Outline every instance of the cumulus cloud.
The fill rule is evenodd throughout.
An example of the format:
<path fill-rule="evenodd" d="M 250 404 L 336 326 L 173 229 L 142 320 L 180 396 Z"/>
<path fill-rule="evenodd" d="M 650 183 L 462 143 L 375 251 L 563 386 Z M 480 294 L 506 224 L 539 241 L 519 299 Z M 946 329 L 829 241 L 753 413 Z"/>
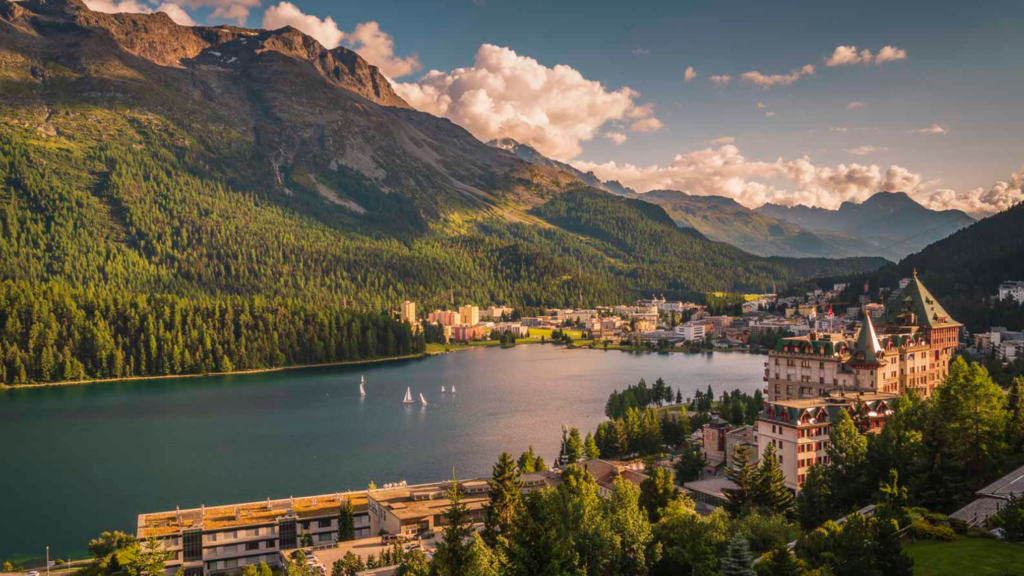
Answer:
<path fill-rule="evenodd" d="M 212 8 L 213 10 L 209 17 L 213 19 L 220 19 L 236 23 L 240 26 L 245 25 L 251 10 L 260 6 L 261 0 L 179 0 L 173 3 L 183 6 L 194 9 L 202 7 Z"/>
<path fill-rule="evenodd" d="M 844 150 L 848 153 L 860 156 L 864 156 L 878 152 L 882 152 L 890 150 L 889 148 L 870 145 L 865 145 L 854 148 Z"/>
<path fill-rule="evenodd" d="M 654 117 L 650 117 L 636 122 L 630 126 L 630 130 L 634 132 L 653 132 L 662 129 L 664 125 L 661 121 Z"/>
<path fill-rule="evenodd" d="M 709 80 L 714 84 L 719 87 L 727 85 L 733 78 L 729 75 L 714 75 L 709 77 Z"/>
<path fill-rule="evenodd" d="M 563 160 L 577 156 L 581 151 L 581 143 L 597 136 L 600 128 L 607 123 L 633 119 L 633 129 L 654 129 L 653 107 L 637 105 L 638 93 L 625 86 L 615 91 L 607 89 L 599 82 L 585 78 L 580 72 L 567 65 L 544 66 L 532 58 L 519 55 L 511 49 L 485 44 L 477 52 L 473 66 L 447 72 L 431 71 L 415 82 L 394 84 L 396 91 L 417 109 L 451 119 L 482 140 L 507 136 L 529 144 L 547 156 Z"/>
<path fill-rule="evenodd" d="M 830 57 L 826 61 L 826 65 L 830 67 L 860 64 L 871 64 L 880 65 L 889 62 L 906 59 L 907 55 L 906 51 L 893 46 L 885 46 L 875 55 L 868 49 L 860 50 L 855 46 L 838 46 Z"/>
<path fill-rule="evenodd" d="M 297 6 L 289 2 L 281 2 L 265 10 L 262 26 L 268 29 L 276 29 L 286 26 L 292 26 L 316 39 L 327 48 L 334 48 L 344 43 L 357 52 L 366 60 L 380 69 L 382 73 L 391 78 L 402 77 L 418 70 L 422 67 L 416 55 L 401 57 L 395 55 L 393 37 L 381 30 L 378 23 L 373 21 L 358 24 L 352 32 L 342 31 L 330 15 L 322 19 L 317 16 L 303 13 Z"/>
<path fill-rule="evenodd" d="M 156 11 L 165 13 L 176 23 L 183 26 L 195 26 L 196 24 L 195 20 L 181 7 L 175 4 L 168 3 L 164 3 L 157 7 Z"/>
<path fill-rule="evenodd" d="M 691 194 L 728 196 L 751 208 L 770 202 L 786 205 L 801 204 L 835 209 L 844 201 L 861 202 L 880 190 L 919 193 L 923 187 L 921 176 L 895 164 L 885 169 L 875 165 L 841 164 L 835 168 L 815 165 L 809 157 L 787 160 L 780 158 L 772 162 L 750 161 L 743 156 L 736 145 L 727 144 L 676 156 L 668 166 L 639 166 L 627 163 L 609 162 L 601 164 L 583 161 L 572 163 L 579 169 L 593 172 L 603 180 L 616 180 L 641 192 L 656 189 L 677 189 Z M 779 185 L 779 181 L 788 181 L 788 185 Z"/>
<path fill-rule="evenodd" d="M 692 66 L 688 66 L 685 71 L 684 76 L 684 81 L 688 82 L 696 78 L 697 74 Z"/>
<path fill-rule="evenodd" d="M 766 75 L 757 71 L 751 71 L 741 74 L 741 79 L 745 82 L 758 86 L 765 89 L 769 89 L 775 86 L 787 86 L 793 84 L 802 77 L 815 74 L 815 66 L 810 63 L 800 68 L 792 70 L 789 74 L 784 74 Z"/>
<path fill-rule="evenodd" d="M 933 124 L 932 126 L 925 128 L 913 130 L 908 131 L 907 133 L 936 134 L 945 134 L 949 131 L 947 129 L 937 124 Z"/>
<path fill-rule="evenodd" d="M 612 142 L 616 145 L 620 145 L 624 143 L 628 140 L 628 136 L 620 132 L 611 131 L 605 133 L 604 137 Z"/>
<path fill-rule="evenodd" d="M 988 188 L 980 187 L 961 193 L 948 189 L 942 189 L 915 195 L 915 200 L 932 209 L 937 210 L 955 209 L 964 211 L 977 217 L 984 217 L 1009 208 L 1024 201 L 1024 168 L 1010 175 L 1009 179 L 1005 181 L 998 181 Z"/>
<path fill-rule="evenodd" d="M 731 136 L 725 136 L 727 137 L 722 137 L 712 140 L 711 144 L 717 145 L 732 144 L 736 142 L 736 138 Z"/>
<path fill-rule="evenodd" d="M 865 103 L 858 101 L 853 101 L 855 102 L 851 102 L 845 107 L 849 110 L 856 110 L 861 109 L 865 107 Z"/>

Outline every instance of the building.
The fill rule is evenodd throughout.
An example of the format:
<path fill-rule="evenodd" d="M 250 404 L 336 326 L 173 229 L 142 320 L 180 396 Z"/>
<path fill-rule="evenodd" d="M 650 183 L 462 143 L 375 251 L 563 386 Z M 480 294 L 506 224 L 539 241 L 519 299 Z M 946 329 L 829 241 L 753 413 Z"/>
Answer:
<path fill-rule="evenodd" d="M 1007 281 L 999 285 L 997 296 L 1000 301 L 1011 299 L 1019 303 L 1024 303 L 1024 281 Z"/>
<path fill-rule="evenodd" d="M 466 342 L 474 340 L 480 340 L 486 337 L 488 333 L 488 328 L 480 324 L 471 325 L 465 324 L 461 324 L 451 327 L 451 339 L 460 342 Z"/>
<path fill-rule="evenodd" d="M 899 395 L 888 393 L 877 393 L 854 396 L 836 396 L 767 402 L 759 416 L 757 438 L 759 455 L 771 444 L 775 445 L 779 463 L 786 477 L 786 486 L 797 492 L 805 479 L 808 468 L 817 463 L 828 463 L 829 459 L 826 450 L 830 443 L 831 426 L 837 420 L 840 411 L 848 412 L 864 433 L 877 433 L 882 429 L 887 418 L 893 413 L 888 406 Z"/>
<path fill-rule="evenodd" d="M 502 333 L 510 333 L 514 334 L 516 338 L 526 338 L 529 334 L 529 328 L 517 322 L 509 322 L 505 323 L 495 323 L 491 331 Z"/>
<path fill-rule="evenodd" d="M 610 317 L 592 318 L 586 325 L 591 337 L 596 340 L 607 339 L 619 336 L 621 333 L 622 319 L 616 316 L 608 316 Z"/>
<path fill-rule="evenodd" d="M 687 322 L 687 323 L 679 325 L 674 328 L 675 332 L 682 335 L 684 341 L 693 342 L 703 341 L 706 336 L 705 327 L 706 325 L 702 322 Z"/>
<path fill-rule="evenodd" d="M 404 301 L 401 306 L 401 320 L 407 322 L 411 325 L 416 324 L 417 318 L 416 302 Z"/>
<path fill-rule="evenodd" d="M 904 393 L 912 388 L 927 398 L 946 376 L 953 353 L 958 345 L 960 324 L 952 319 L 915 276 L 897 299 L 891 301 L 877 331 L 870 315 L 863 315 L 860 328 L 855 338 L 836 332 L 824 333 L 813 331 L 806 335 L 780 339 L 775 350 L 770 352 L 764 376 L 769 397 L 772 401 L 826 396 L 834 392 L 859 393 Z"/>
<path fill-rule="evenodd" d="M 465 305 L 459 308 L 459 313 L 461 317 L 461 323 L 471 325 L 477 325 L 480 321 L 480 311 L 478 307 L 473 305 Z"/>
<path fill-rule="evenodd" d="M 949 516 L 950 520 L 960 521 L 969 526 L 982 526 L 986 524 L 987 520 L 1013 499 L 1024 497 L 1024 465 L 989 485 L 976 492 L 977 499 Z"/>
<path fill-rule="evenodd" d="M 386 533 L 413 536 L 423 532 L 440 530 L 444 521 L 443 516 L 450 504 L 447 494 L 452 486 L 452 481 L 412 486 L 400 485 L 367 491 L 370 534 Z M 464 496 L 462 502 L 466 507 L 473 522 L 482 524 L 485 512 L 484 506 L 489 502 L 487 478 L 458 481 L 459 487 Z M 524 494 L 558 484 L 560 476 L 555 472 L 545 471 L 522 475 Z"/>
<path fill-rule="evenodd" d="M 728 489 L 737 490 L 736 484 L 724 476 L 719 476 L 688 482 L 683 485 L 684 491 L 694 501 L 696 511 L 707 514 L 716 508 L 727 505 L 728 499 L 724 491 Z"/>
<path fill-rule="evenodd" d="M 634 484 L 639 487 L 641 482 L 648 477 L 643 472 L 644 464 L 638 461 L 632 462 L 624 462 L 600 460 L 585 460 L 578 464 L 593 476 L 599 488 L 599 494 L 603 497 L 609 497 L 612 493 L 615 481 L 620 477 Z"/>
<path fill-rule="evenodd" d="M 513 307 L 503 306 L 491 306 L 482 310 L 481 311 L 481 316 L 491 318 L 496 320 L 500 320 L 502 316 L 511 316 L 514 311 Z"/>
<path fill-rule="evenodd" d="M 451 327 L 463 323 L 461 314 L 455 311 L 441 310 L 436 310 L 429 314 L 427 320 L 431 323 L 439 323 L 446 327 Z"/>
<path fill-rule="evenodd" d="M 356 538 L 364 538 L 371 535 L 366 492 L 352 492 L 297 498 L 292 498 L 214 507 L 205 507 L 139 515 L 136 534 L 139 539 L 154 537 L 160 539 L 171 556 L 165 565 L 165 574 L 171 575 L 181 568 L 186 576 L 199 576 L 237 572 L 244 566 L 264 562 L 273 567 L 282 566 L 281 553 L 300 547 L 304 541 L 316 545 L 337 542 L 339 516 L 341 500 L 348 500 L 353 507 Z"/>
<path fill-rule="evenodd" d="M 877 321 L 881 319 L 885 315 L 886 309 L 885 305 L 874 303 L 864 304 L 863 309 L 864 313 L 869 316 L 872 320 Z"/>

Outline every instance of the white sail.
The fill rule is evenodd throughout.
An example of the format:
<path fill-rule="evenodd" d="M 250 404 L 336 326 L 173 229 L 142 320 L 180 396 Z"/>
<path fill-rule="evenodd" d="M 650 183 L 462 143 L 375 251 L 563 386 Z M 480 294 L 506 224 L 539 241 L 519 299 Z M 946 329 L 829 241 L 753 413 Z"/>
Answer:
<path fill-rule="evenodd" d="M 419 393 L 419 397 L 422 405 L 426 407 L 427 403 L 422 393 Z"/>
<path fill-rule="evenodd" d="M 407 389 L 403 402 L 404 403 L 412 403 L 414 402 L 411 395 L 411 390 L 408 386 Z"/>
<path fill-rule="evenodd" d="M 445 387 L 443 384 L 441 387 L 441 392 L 444 393 L 445 393 L 446 389 L 445 391 Z"/>
<path fill-rule="evenodd" d="M 456 390 L 454 384 L 453 384 L 451 388 L 451 393 L 456 393 Z"/>
<path fill-rule="evenodd" d="M 360 389 L 360 395 L 365 397 L 366 393 L 363 382 L 361 382 L 359 387 Z"/>

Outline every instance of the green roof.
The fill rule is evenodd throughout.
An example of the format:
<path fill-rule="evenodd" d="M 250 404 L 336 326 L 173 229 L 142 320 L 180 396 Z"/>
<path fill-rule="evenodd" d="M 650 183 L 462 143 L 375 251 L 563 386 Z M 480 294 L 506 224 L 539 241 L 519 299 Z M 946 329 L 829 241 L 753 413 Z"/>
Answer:
<path fill-rule="evenodd" d="M 935 328 L 958 324 L 949 315 L 930 292 L 923 285 L 918 278 L 915 270 L 913 278 L 897 299 L 889 303 L 886 310 L 886 316 L 889 323 L 897 325 L 914 325 L 924 328 Z M 913 324 L 906 317 L 908 313 L 915 316 Z"/>

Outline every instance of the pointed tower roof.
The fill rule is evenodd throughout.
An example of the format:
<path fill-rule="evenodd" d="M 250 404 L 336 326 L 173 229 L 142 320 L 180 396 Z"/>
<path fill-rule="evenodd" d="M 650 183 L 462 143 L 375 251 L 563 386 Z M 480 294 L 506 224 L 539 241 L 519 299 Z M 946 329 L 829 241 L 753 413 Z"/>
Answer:
<path fill-rule="evenodd" d="M 918 278 L 915 268 L 912 280 L 903 290 L 901 294 L 887 306 L 886 317 L 889 323 L 904 326 L 911 325 L 923 328 L 933 328 L 959 325 L 944 309 Z"/>
<path fill-rule="evenodd" d="M 853 357 L 854 361 L 858 363 L 877 365 L 882 365 L 879 356 L 884 353 L 879 343 L 870 315 L 863 314 L 863 322 L 854 348 Z"/>

